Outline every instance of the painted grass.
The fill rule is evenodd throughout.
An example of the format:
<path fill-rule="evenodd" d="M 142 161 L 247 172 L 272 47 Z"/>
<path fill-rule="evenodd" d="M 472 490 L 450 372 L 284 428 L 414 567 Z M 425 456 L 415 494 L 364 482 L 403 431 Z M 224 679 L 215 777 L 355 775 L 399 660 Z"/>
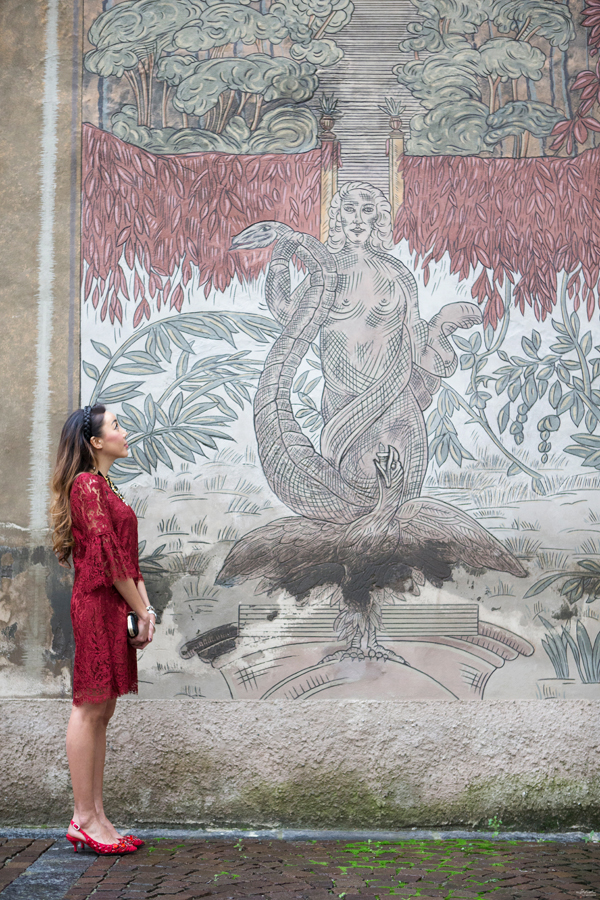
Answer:
<path fill-rule="evenodd" d="M 503 541 L 510 551 L 518 558 L 532 559 L 541 547 L 541 541 L 522 535 L 507 538 Z"/>
<path fill-rule="evenodd" d="M 499 579 L 497 584 L 492 587 L 486 587 L 485 595 L 491 597 L 499 597 L 503 596 L 512 597 L 516 596 L 514 589 L 512 584 L 503 581 Z"/>

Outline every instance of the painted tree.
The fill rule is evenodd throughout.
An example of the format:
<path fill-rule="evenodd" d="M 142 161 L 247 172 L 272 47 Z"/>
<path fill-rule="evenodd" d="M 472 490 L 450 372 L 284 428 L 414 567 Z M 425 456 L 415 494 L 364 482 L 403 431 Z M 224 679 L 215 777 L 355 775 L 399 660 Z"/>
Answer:
<path fill-rule="evenodd" d="M 468 423 L 479 427 L 508 462 L 507 474 L 525 473 L 536 491 L 545 492 L 543 470 L 509 449 L 509 441 L 522 446 L 528 428 L 532 448 L 537 431 L 541 467 L 548 462 L 553 437 L 574 425 L 586 431 L 567 433 L 573 442 L 563 450 L 583 460 L 582 466 L 600 469 L 600 359 L 590 323 L 600 309 L 600 194 L 597 189 L 600 166 L 600 147 L 584 150 L 577 158 L 531 159 L 483 159 L 476 157 L 404 157 L 405 200 L 396 217 L 394 240 L 407 240 L 410 252 L 421 262 L 425 284 L 430 280 L 430 266 L 448 256 L 451 272 L 463 280 L 474 278 L 470 293 L 484 308 L 484 334 L 474 332 L 468 339 L 454 335 L 452 339 L 460 352 L 460 367 L 469 373 L 469 383 L 464 395 L 448 383 L 440 391 L 435 409 L 428 418 L 431 454 L 441 466 L 450 458 L 459 465 L 470 454 L 461 441 L 451 418 L 460 410 L 469 416 Z M 522 353 L 509 352 L 504 339 L 515 331 L 510 317 L 523 312 L 530 305 L 538 322 L 549 322 L 551 329 L 535 330 L 521 336 Z"/>
<path fill-rule="evenodd" d="M 558 151 L 564 148 L 569 155 L 575 152 L 579 145 L 585 145 L 591 135 L 600 132 L 600 121 L 590 114 L 596 105 L 600 105 L 600 59 L 593 70 L 584 70 L 579 73 L 571 86 L 572 91 L 581 92 L 578 107 L 573 116 L 565 118 L 556 124 L 552 133 L 554 139 L 550 149 Z M 600 0 L 587 0 L 583 11 L 582 24 L 588 29 L 587 40 L 590 56 L 595 57 L 600 49 Z"/>
<path fill-rule="evenodd" d="M 155 65 L 166 52 L 178 49 L 173 41 L 177 32 L 198 19 L 202 12 L 203 0 L 133 0 L 116 5 L 99 16 L 89 30 L 88 40 L 96 48 L 85 55 L 84 63 L 87 70 L 103 77 L 126 77 L 130 84 L 136 101 L 138 125 L 150 127 L 153 96 Z"/>
<path fill-rule="evenodd" d="M 547 54 L 536 44 L 543 43 L 551 52 L 555 49 L 564 53 L 576 34 L 568 7 L 539 0 L 478 0 L 468 4 L 450 0 L 411 0 L 424 19 L 408 25 L 410 37 L 400 43 L 400 49 L 413 52 L 415 58 L 394 68 L 399 82 L 410 90 L 427 110 L 411 119 L 407 152 L 414 155 L 473 155 L 481 153 L 500 153 L 506 138 L 512 137 L 511 156 L 528 156 L 530 135 L 542 142 L 564 115 L 564 111 L 536 99 L 532 86 L 543 78 L 546 71 L 551 76 Z M 526 85 L 527 96 L 519 96 L 519 85 Z M 426 59 L 419 58 L 422 51 L 427 51 Z"/>
<path fill-rule="evenodd" d="M 317 69 L 336 64 L 344 54 L 330 36 L 349 23 L 354 8 L 350 0 L 283 0 L 209 2 L 205 0 L 127 0 L 100 15 L 89 32 L 89 40 L 96 48 L 85 56 L 87 70 L 103 76 L 126 77 L 131 85 L 136 106 L 125 105 L 113 117 L 113 131 L 122 139 L 157 153 L 219 150 L 236 153 L 297 152 L 314 148 L 317 143 L 317 122 L 311 110 L 303 105 L 313 97 L 319 83 Z M 180 128 L 169 123 L 169 105 L 182 116 Z M 160 104 L 157 100 L 153 85 L 163 86 Z M 160 111 L 160 128 L 154 127 Z"/>

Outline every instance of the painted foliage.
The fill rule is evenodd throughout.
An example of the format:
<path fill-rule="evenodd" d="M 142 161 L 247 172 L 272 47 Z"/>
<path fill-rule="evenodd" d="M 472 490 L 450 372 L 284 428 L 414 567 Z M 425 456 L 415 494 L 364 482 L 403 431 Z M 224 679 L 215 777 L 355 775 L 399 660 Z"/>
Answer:
<path fill-rule="evenodd" d="M 131 456 L 113 469 L 140 521 L 141 557 L 163 612 L 160 636 L 140 659 L 143 696 L 463 699 L 597 696 L 600 679 L 600 513 L 597 509 L 600 459 L 599 234 L 598 10 L 594 1 L 482 0 L 466 5 L 443 0 L 403 0 L 403 21 L 393 19 L 398 41 L 380 57 L 381 79 L 363 68 L 361 24 L 373 0 L 232 1 L 124 0 L 111 6 L 88 0 L 82 174 L 82 399 L 114 407 L 129 433 Z M 343 129 L 344 116 L 371 129 L 375 109 L 383 123 L 374 138 Z M 344 157 L 360 162 L 360 178 L 344 181 Z M 386 153 L 389 176 L 382 184 L 380 158 Z M 345 92 L 336 93 L 337 70 L 344 72 Z"/>

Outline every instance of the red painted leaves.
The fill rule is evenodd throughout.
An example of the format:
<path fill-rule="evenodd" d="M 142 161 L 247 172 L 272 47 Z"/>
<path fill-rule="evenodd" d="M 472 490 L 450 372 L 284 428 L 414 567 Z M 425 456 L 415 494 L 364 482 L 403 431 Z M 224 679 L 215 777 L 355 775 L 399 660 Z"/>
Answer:
<path fill-rule="evenodd" d="M 600 60 L 593 71 L 589 70 L 581 71 L 571 86 L 571 90 L 581 91 L 580 102 L 574 117 L 570 119 L 564 119 L 556 124 L 551 134 L 555 138 L 550 146 L 551 150 L 557 151 L 564 148 L 569 155 L 578 144 L 583 144 L 588 140 L 589 131 L 600 132 L 600 122 L 589 114 L 595 104 L 600 101 Z"/>
<path fill-rule="evenodd" d="M 600 0 L 586 0 L 586 4 L 583 9 L 582 14 L 582 24 L 591 30 L 588 33 L 588 45 L 590 48 L 590 55 L 595 55 L 600 47 Z"/>
<path fill-rule="evenodd" d="M 101 318 L 122 321 L 122 300 L 135 302 L 134 326 L 151 317 L 150 299 L 159 311 L 167 302 L 170 309 L 182 310 L 185 288 L 193 276 L 192 267 L 196 267 L 206 296 L 213 286 L 223 292 L 234 277 L 247 281 L 256 278 L 269 259 L 268 251 L 231 254 L 229 248 L 232 237 L 257 220 L 277 219 L 303 231 L 318 235 L 320 220 L 320 166 L 329 167 L 338 148 L 326 144 L 322 149 L 294 155 L 238 156 L 209 152 L 158 158 L 92 126 L 83 125 L 82 259 L 87 266 L 84 295 L 100 308 Z"/>
<path fill-rule="evenodd" d="M 464 280 L 480 264 L 485 268 L 473 285 L 472 294 L 484 307 L 485 322 L 495 327 L 504 310 L 500 289 L 506 278 L 517 283 L 514 292 L 515 305 L 523 311 L 526 303 L 532 306 L 536 316 L 543 320 L 556 303 L 557 273 L 564 269 L 569 273 L 581 272 L 570 281 L 569 292 L 576 309 L 583 302 L 591 319 L 596 303 L 600 270 L 600 211 L 600 148 L 582 152 L 576 159 L 483 159 L 476 157 L 404 157 L 405 200 L 396 217 L 395 240 L 407 239 L 411 250 L 421 257 L 426 281 L 430 263 L 449 253 L 452 271 Z"/>

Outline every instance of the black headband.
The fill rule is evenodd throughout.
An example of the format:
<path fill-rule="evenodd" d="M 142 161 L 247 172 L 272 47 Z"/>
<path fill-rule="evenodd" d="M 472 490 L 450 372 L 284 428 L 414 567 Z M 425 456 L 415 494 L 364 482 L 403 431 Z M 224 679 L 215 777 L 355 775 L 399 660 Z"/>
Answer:
<path fill-rule="evenodd" d="M 92 426 L 91 415 L 92 407 L 88 405 L 83 408 L 83 435 L 86 441 L 89 443 L 91 439 L 92 433 Z"/>

